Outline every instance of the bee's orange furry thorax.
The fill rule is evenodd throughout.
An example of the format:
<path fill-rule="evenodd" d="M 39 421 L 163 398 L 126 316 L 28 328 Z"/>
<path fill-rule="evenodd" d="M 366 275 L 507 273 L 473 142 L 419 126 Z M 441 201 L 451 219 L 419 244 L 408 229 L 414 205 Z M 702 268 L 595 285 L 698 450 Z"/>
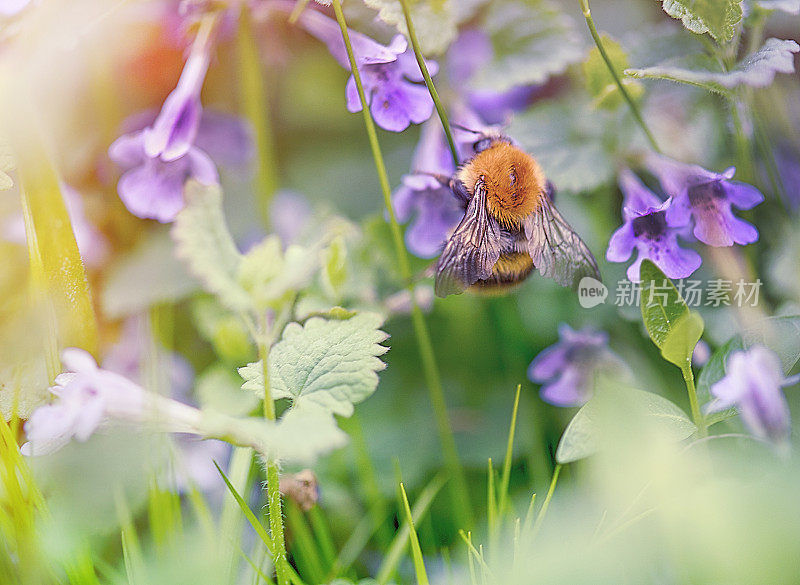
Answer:
<path fill-rule="evenodd" d="M 545 186 L 544 174 L 537 162 L 529 155 L 513 145 L 498 141 L 487 149 L 479 153 L 460 170 L 459 177 L 473 195 L 476 182 L 483 181 L 487 196 L 487 209 L 500 223 L 509 227 L 519 225 L 520 221 L 538 209 Z"/>

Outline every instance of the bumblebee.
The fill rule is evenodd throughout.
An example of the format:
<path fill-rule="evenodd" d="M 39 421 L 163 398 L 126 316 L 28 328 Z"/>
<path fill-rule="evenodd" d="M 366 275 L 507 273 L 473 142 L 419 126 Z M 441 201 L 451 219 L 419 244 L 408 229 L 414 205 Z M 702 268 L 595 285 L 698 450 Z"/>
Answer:
<path fill-rule="evenodd" d="M 513 144 L 510 138 L 500 135 L 485 135 L 474 143 L 475 155 L 460 167 L 452 178 L 440 177 L 464 207 L 465 215 L 447 241 L 435 267 L 435 293 L 441 297 L 460 293 L 468 288 L 478 292 L 501 292 L 524 281 L 535 269 L 564 286 L 576 288 L 582 277 L 589 276 L 600 279 L 597 263 L 587 246 L 556 209 L 553 203 L 554 189 L 535 159 Z"/>

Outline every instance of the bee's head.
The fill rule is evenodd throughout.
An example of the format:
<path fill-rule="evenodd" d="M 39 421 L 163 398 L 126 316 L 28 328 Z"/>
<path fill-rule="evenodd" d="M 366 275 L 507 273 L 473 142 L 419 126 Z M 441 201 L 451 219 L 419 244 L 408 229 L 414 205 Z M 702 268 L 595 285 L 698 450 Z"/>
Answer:
<path fill-rule="evenodd" d="M 518 225 L 520 221 L 538 209 L 545 186 L 544 174 L 536 161 L 529 155 L 509 142 L 495 139 L 471 160 L 469 173 L 472 184 L 464 183 L 473 189 L 480 188 L 485 190 L 488 211 L 503 224 L 509 226 Z"/>

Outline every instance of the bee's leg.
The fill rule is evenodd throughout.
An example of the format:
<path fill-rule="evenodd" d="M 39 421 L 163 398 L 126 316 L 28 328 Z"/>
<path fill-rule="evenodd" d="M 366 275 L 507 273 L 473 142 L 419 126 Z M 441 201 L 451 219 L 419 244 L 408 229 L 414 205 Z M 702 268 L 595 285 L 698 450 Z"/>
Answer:
<path fill-rule="evenodd" d="M 545 192 L 551 202 L 554 202 L 556 195 L 557 191 L 553 183 L 547 179 L 545 187 Z"/>
<path fill-rule="evenodd" d="M 471 199 L 471 195 L 464 184 L 460 179 L 455 178 L 451 178 L 449 181 L 449 186 L 451 190 L 458 200 L 466 207 Z"/>

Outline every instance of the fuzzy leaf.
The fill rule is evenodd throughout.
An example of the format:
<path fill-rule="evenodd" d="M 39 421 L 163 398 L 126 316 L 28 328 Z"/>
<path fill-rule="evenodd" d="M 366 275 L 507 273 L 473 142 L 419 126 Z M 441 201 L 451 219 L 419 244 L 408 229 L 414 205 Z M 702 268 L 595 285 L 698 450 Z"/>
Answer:
<path fill-rule="evenodd" d="M 220 364 L 215 364 L 205 370 L 198 378 L 195 384 L 195 392 L 199 399 L 202 408 L 216 411 L 233 416 L 246 416 L 261 402 L 255 394 L 242 391 L 239 378 L 233 370 Z"/>
<path fill-rule="evenodd" d="M 272 397 L 277 398 L 290 398 L 295 406 L 314 404 L 332 413 L 347 416 L 353 414 L 353 405 L 367 398 L 378 385 L 377 372 L 386 366 L 378 357 L 389 349 L 379 344 L 389 337 L 379 329 L 383 319 L 374 313 L 363 313 L 345 320 L 327 320 L 317 317 L 310 318 L 303 326 L 296 323 L 289 324 L 285 329 L 282 340 L 270 350 L 269 373 Z M 260 394 L 264 391 L 261 361 L 238 369 L 244 380 L 243 388 Z"/>
<path fill-rule="evenodd" d="M 741 19 L 743 14 L 740 0 L 663 0 L 662 5 L 665 12 L 673 18 L 680 19 L 685 27 L 692 32 L 699 34 L 708 32 L 716 41 L 725 42 L 732 40 L 735 30 L 735 26 Z"/>
<path fill-rule="evenodd" d="M 588 92 L 594 99 L 594 104 L 598 107 L 609 109 L 614 109 L 623 103 L 623 98 L 616 83 L 598 49 L 595 47 L 590 50 L 588 57 L 583 64 L 583 70 Z M 633 99 L 640 97 L 644 89 L 640 82 L 629 79 L 623 79 L 623 72 L 629 65 L 628 56 L 620 44 L 606 36 L 601 39 L 606 52 L 623 84 Z"/>
<path fill-rule="evenodd" d="M 701 86 L 714 91 L 722 92 L 743 85 L 754 87 L 766 87 L 772 83 L 776 73 L 794 73 L 794 54 L 800 51 L 800 46 L 795 41 L 770 38 L 764 44 L 760 50 L 748 56 L 730 71 L 726 72 L 713 68 L 715 64 L 705 61 L 688 67 L 677 64 L 663 64 L 640 69 L 627 69 L 626 74 L 639 78 L 654 78 Z"/>
<path fill-rule="evenodd" d="M 605 150 L 602 143 L 603 126 L 597 123 L 599 114 L 583 102 L 548 103 L 520 114 L 514 118 L 510 132 L 526 150 L 535 156 L 548 177 L 560 191 L 581 192 L 591 190 L 611 182 L 616 172 L 611 158 Z"/>
<path fill-rule="evenodd" d="M 408 0 L 412 23 L 419 41 L 422 52 L 426 55 L 443 53 L 457 36 L 456 17 L 452 4 L 461 0 Z M 394 27 L 402 34 L 408 37 L 405 19 L 400 2 L 396 0 L 365 0 L 366 5 L 379 11 L 378 16 L 382 21 Z"/>
<path fill-rule="evenodd" d="M 683 440 L 693 434 L 696 428 L 681 409 L 669 400 L 655 394 L 631 388 L 609 386 L 602 389 L 578 411 L 568 425 L 559 443 L 556 453 L 556 461 L 561 464 L 569 463 L 586 457 L 595 453 L 602 445 L 605 439 L 603 434 L 609 422 L 606 418 L 613 415 L 608 408 L 623 410 L 627 416 L 639 415 L 648 427 L 658 431 L 672 440 L 677 441 Z"/>
<path fill-rule="evenodd" d="M 287 295 L 308 285 L 319 267 L 319 254 L 317 249 L 292 245 L 283 253 L 279 237 L 269 236 L 250 250 L 244 257 L 237 272 L 237 281 L 247 293 L 257 310 L 278 305 L 288 299 Z"/>
<path fill-rule="evenodd" d="M 166 232 L 160 231 L 148 236 L 129 253 L 114 264 L 104 282 L 100 296 L 101 306 L 104 314 L 109 317 L 116 318 L 145 311 L 152 305 L 167 302 L 174 302 L 186 297 L 198 289 L 198 284 L 187 272 L 185 267 L 174 255 L 175 244 Z"/>
<path fill-rule="evenodd" d="M 244 311 L 250 307 L 250 299 L 248 294 L 237 281 L 237 273 L 243 257 L 238 250 L 226 225 L 222 209 L 222 192 L 218 185 L 207 186 L 195 181 L 189 181 L 185 188 L 186 206 L 178 215 L 174 223 L 171 234 L 177 245 L 176 254 L 187 263 L 191 273 L 201 281 L 207 291 L 217 296 L 222 304 L 234 311 Z"/>
<path fill-rule="evenodd" d="M 294 408 L 289 410 L 277 421 L 271 421 L 260 418 L 234 419 L 237 426 L 239 436 L 246 436 L 254 445 L 262 456 L 287 462 L 311 465 L 318 457 L 347 444 L 347 435 L 338 426 L 335 419 L 331 414 L 313 406 L 306 408 Z M 225 437 L 225 431 L 213 432 L 215 421 L 221 420 L 230 425 L 231 418 L 211 412 L 205 411 L 205 427 L 211 431 L 209 435 Z"/>
<path fill-rule="evenodd" d="M 475 73 L 469 83 L 477 88 L 501 92 L 519 86 L 544 83 L 550 76 L 563 73 L 570 64 L 580 61 L 583 56 L 583 42 L 575 30 L 573 21 L 553 5 L 544 0 L 531 1 L 492 2 L 487 9 L 484 29 L 489 32 L 494 50 L 493 59 Z"/>

